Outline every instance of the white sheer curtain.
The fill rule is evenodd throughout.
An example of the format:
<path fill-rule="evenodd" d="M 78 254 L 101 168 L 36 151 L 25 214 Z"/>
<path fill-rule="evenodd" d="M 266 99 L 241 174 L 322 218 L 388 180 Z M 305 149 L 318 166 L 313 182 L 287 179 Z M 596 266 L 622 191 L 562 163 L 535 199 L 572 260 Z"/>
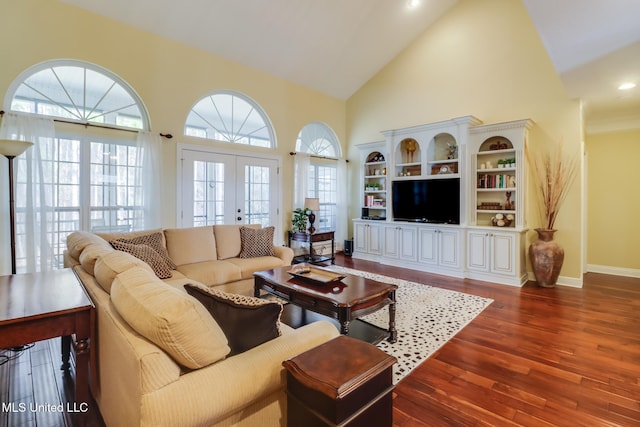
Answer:
<path fill-rule="evenodd" d="M 343 243 L 348 237 L 348 189 L 347 162 L 343 159 L 339 159 L 337 163 L 337 192 L 336 215 L 336 226 L 335 235 L 336 249 L 343 249 Z"/>
<path fill-rule="evenodd" d="M 162 224 L 163 192 L 161 187 L 162 183 L 162 140 L 158 133 L 139 131 L 137 139 L 138 156 L 136 160 L 137 170 L 135 188 L 136 188 L 135 201 L 136 206 L 144 206 L 144 214 L 141 218 L 137 216 L 137 221 L 142 221 L 142 224 L 134 224 L 134 230 L 161 228 Z"/>
<path fill-rule="evenodd" d="M 309 197 L 309 191 L 308 184 L 309 184 L 310 154 L 297 152 L 294 157 L 294 192 L 293 209 L 300 208 L 304 208 L 304 204 L 305 198 Z"/>
<path fill-rule="evenodd" d="M 35 144 L 13 162 L 17 178 L 15 182 L 16 228 L 16 245 L 17 273 L 50 271 L 55 263 L 53 245 L 57 244 L 54 233 L 53 220 L 56 214 L 51 187 L 47 185 L 52 172 L 42 161 L 42 153 L 52 148 L 55 136 L 53 119 L 15 112 L 6 112 L 3 117 L 0 127 L 0 138 L 30 141 Z M 5 272 L 9 263 L 9 204 L 7 191 L 2 198 L 2 268 Z M 1 176 L 7 176 L 8 163 L 3 162 Z"/>

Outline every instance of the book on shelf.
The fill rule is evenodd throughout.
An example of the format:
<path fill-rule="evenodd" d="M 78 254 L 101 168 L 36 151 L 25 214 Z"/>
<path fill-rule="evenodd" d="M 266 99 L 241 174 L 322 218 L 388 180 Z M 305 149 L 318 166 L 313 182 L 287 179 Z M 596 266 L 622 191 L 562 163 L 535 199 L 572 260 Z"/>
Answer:
<path fill-rule="evenodd" d="M 515 188 L 515 176 L 508 174 L 483 174 L 478 177 L 477 188 L 483 189 L 508 188 Z"/>
<path fill-rule="evenodd" d="M 364 206 L 367 207 L 378 207 L 382 208 L 385 207 L 385 200 L 381 198 L 374 197 L 373 195 L 366 195 L 365 198 L 365 202 Z"/>

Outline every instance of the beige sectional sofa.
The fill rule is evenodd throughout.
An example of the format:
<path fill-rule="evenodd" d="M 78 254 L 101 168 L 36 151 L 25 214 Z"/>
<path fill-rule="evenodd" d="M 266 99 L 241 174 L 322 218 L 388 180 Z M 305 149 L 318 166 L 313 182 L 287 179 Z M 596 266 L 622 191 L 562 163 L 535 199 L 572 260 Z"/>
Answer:
<path fill-rule="evenodd" d="M 96 234 L 75 231 L 68 238 L 64 266 L 72 267 L 90 295 L 96 307 L 95 328 L 91 343 L 92 392 L 107 426 L 286 426 L 285 378 L 281 364 L 285 360 L 338 336 L 338 330 L 329 322 L 316 322 L 295 330 L 278 322 L 279 336 L 240 353 L 229 356 L 230 343 L 218 324 L 204 306 L 185 291 L 184 284 L 194 285 L 204 293 L 220 290 L 234 294 L 253 295 L 253 272 L 290 264 L 293 254 L 290 248 L 271 247 L 273 255 L 246 257 L 240 226 L 234 224 L 180 229 L 153 230 L 133 233 Z M 127 251 L 129 242 L 140 243 L 135 239 L 142 239 L 143 244 L 133 245 L 156 255 L 164 250 L 165 263 L 157 263 L 171 267 L 170 277 L 158 278 L 166 275 L 163 269 L 124 251 L 115 250 L 109 242 L 119 240 Z M 161 248 L 148 251 L 159 243 Z"/>

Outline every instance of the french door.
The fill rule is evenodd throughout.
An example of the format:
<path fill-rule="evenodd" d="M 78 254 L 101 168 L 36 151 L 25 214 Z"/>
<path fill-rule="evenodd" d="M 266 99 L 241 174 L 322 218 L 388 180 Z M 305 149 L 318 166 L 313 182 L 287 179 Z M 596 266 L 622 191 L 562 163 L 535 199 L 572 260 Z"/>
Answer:
<path fill-rule="evenodd" d="M 262 158 L 184 148 L 180 150 L 180 182 L 178 186 L 178 202 L 179 206 L 178 219 L 179 226 L 186 227 L 220 224 L 253 224 L 258 223 L 264 226 L 274 225 L 279 234 L 279 201 L 278 160 L 274 158 Z"/>

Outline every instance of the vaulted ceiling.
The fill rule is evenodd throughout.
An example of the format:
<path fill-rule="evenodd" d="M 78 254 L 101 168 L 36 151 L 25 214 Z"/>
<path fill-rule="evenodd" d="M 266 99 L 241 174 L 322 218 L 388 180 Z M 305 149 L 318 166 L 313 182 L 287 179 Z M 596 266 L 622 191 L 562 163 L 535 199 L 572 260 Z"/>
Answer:
<path fill-rule="evenodd" d="M 341 99 L 347 99 L 428 27 L 451 8 L 459 0 L 420 0 L 418 7 L 408 8 L 408 0 L 192 0 L 180 2 L 173 0 L 62 0 L 68 3 L 134 26 L 196 47 Z M 522 0 L 570 96 L 583 99 L 587 120 L 610 119 L 616 117 L 640 117 L 640 25 L 636 22 L 640 12 L 640 0 Z M 623 93 L 616 88 L 625 81 L 637 82 L 638 87 Z"/>

